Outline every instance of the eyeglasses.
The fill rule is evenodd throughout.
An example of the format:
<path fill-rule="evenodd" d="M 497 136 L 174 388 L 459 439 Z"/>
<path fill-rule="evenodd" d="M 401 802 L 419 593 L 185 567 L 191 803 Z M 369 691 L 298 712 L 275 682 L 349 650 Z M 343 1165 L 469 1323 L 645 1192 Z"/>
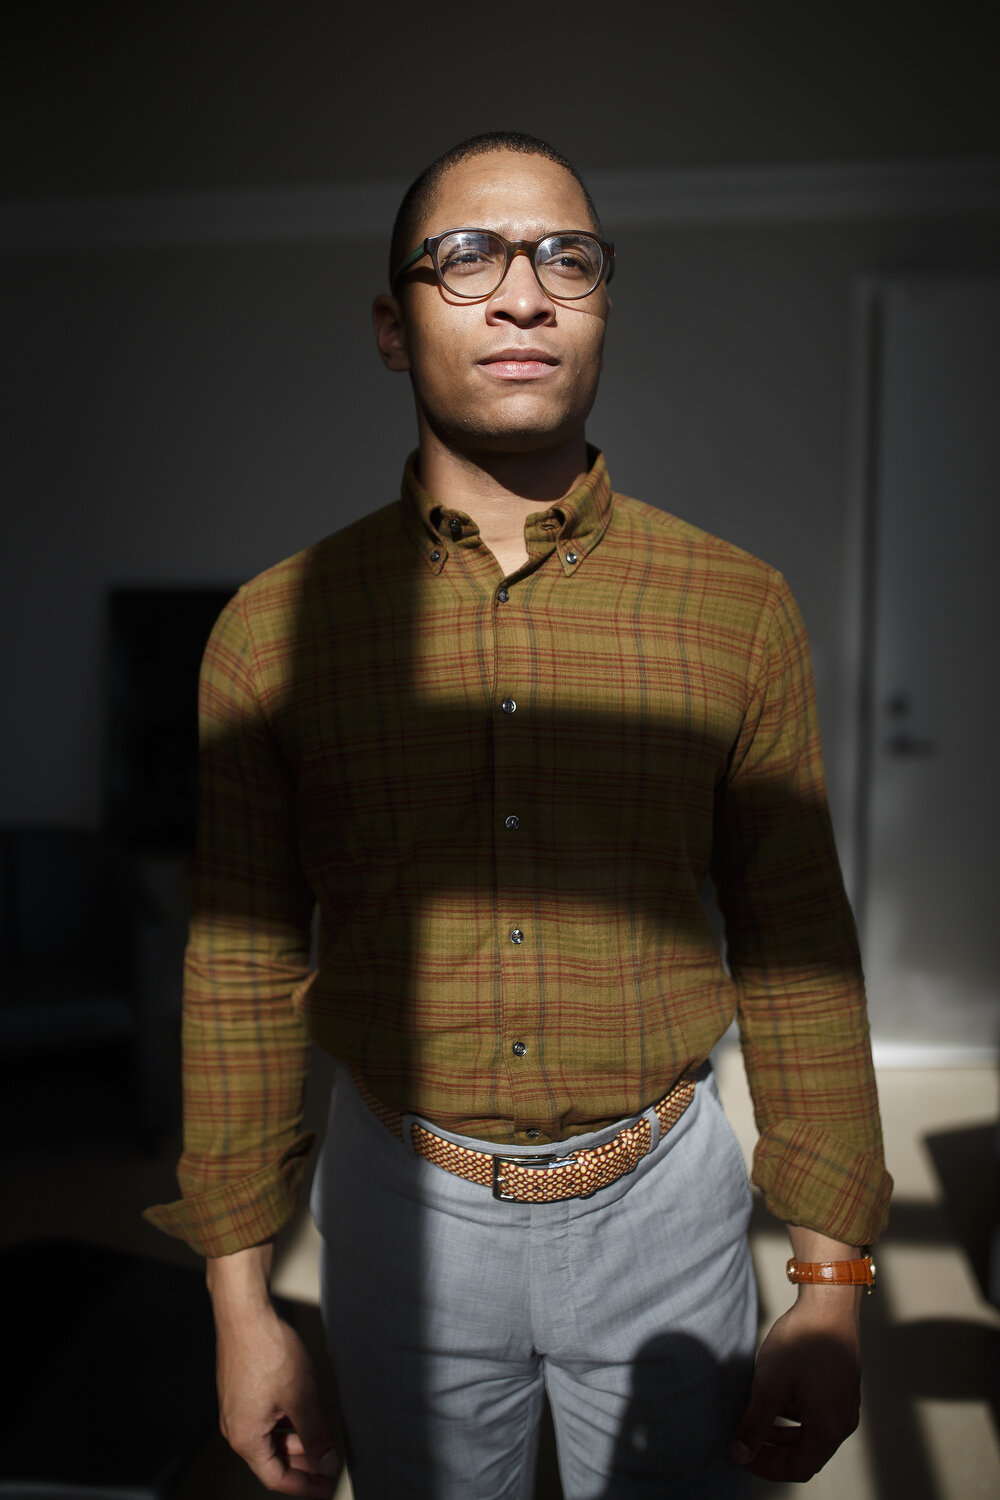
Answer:
<path fill-rule="evenodd" d="M 492 295 L 500 287 L 516 254 L 527 255 L 539 284 L 548 295 L 559 300 L 576 300 L 591 294 L 604 278 L 610 282 L 614 266 L 614 246 L 589 233 L 573 231 L 552 233 L 534 241 L 511 242 L 492 231 L 481 229 L 455 229 L 425 239 L 408 255 L 391 278 L 394 289 L 399 279 L 426 254 L 430 255 L 437 280 L 453 295 L 478 300 Z"/>

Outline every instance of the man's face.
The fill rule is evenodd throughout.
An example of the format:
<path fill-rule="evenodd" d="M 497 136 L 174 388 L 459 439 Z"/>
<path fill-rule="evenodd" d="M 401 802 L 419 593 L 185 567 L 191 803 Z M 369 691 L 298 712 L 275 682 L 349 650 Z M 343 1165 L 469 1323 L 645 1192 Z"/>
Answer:
<path fill-rule="evenodd" d="M 391 368 L 410 370 L 422 435 L 428 427 L 446 446 L 470 453 L 546 451 L 582 436 L 584 423 L 596 395 L 609 302 L 603 283 L 583 300 L 558 301 L 542 290 L 527 256 L 515 255 L 503 283 L 489 298 L 471 301 L 453 295 L 437 283 L 429 256 L 421 260 L 400 287 L 400 312 L 394 333 L 376 305 L 375 320 L 383 357 Z M 414 242 L 452 228 L 488 228 L 511 240 L 535 240 L 552 231 L 593 228 L 582 191 L 570 173 L 543 157 L 498 151 L 459 162 L 445 176 Z M 395 340 L 394 358 L 387 357 L 385 336 Z"/>

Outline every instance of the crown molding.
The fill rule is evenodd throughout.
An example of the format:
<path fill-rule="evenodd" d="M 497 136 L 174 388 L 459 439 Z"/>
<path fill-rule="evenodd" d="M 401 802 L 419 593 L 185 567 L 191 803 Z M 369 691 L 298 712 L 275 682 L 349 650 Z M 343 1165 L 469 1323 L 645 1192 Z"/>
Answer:
<path fill-rule="evenodd" d="M 1000 160 L 775 166 L 591 173 L 587 179 L 608 233 L 661 228 L 811 223 L 1000 214 Z M 382 181 L 181 195 L 67 198 L 0 203 L 0 253 L 16 254 L 288 242 L 299 243 L 381 239 L 387 234 L 406 183 Z"/>

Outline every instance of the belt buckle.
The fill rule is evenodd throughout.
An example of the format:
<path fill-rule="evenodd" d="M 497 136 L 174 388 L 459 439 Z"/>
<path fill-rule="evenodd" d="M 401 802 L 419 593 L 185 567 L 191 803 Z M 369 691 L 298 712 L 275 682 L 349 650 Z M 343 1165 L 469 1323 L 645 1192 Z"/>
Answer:
<path fill-rule="evenodd" d="M 553 1153 L 530 1156 L 511 1156 L 493 1155 L 493 1170 L 492 1193 L 495 1198 L 501 1201 L 515 1202 L 530 1201 L 520 1199 L 514 1195 L 503 1192 L 500 1179 L 502 1166 L 508 1165 L 543 1171 L 551 1167 L 572 1165 L 575 1159 L 575 1155 L 559 1156 Z"/>

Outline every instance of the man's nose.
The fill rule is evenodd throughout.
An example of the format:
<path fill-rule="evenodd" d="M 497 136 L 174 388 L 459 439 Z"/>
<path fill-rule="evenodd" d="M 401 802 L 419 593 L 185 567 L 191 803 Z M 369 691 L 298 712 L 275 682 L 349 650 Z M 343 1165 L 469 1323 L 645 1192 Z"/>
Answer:
<path fill-rule="evenodd" d="M 504 280 L 490 299 L 487 311 L 488 321 L 512 321 L 518 326 L 538 326 L 555 318 L 555 305 L 537 280 L 529 255 L 518 251 L 513 256 Z"/>

